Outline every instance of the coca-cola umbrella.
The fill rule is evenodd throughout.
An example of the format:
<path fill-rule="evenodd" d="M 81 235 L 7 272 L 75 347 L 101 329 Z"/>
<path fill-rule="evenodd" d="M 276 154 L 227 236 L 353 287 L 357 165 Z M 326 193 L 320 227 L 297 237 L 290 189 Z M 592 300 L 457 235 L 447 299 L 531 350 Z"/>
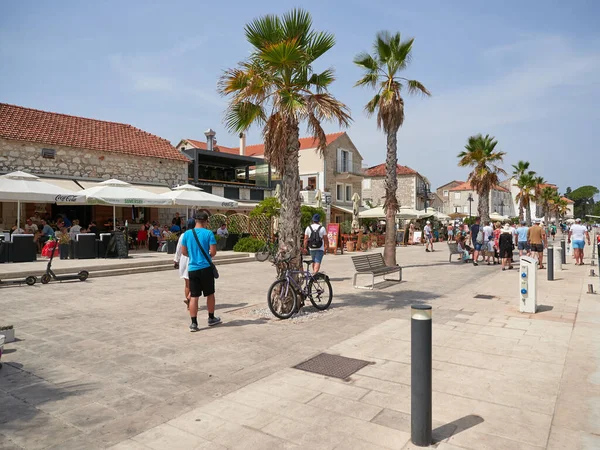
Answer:
<path fill-rule="evenodd" d="M 21 202 L 37 202 L 66 203 L 79 202 L 82 198 L 74 192 L 43 181 L 42 179 L 34 175 L 21 171 L 17 171 L 1 176 L 0 177 L 0 201 L 13 202 L 17 202 L 17 223 L 20 228 L 20 206 Z"/>
<path fill-rule="evenodd" d="M 99 183 L 98 185 L 77 192 L 77 194 L 83 198 L 85 203 L 92 204 L 105 204 L 113 206 L 113 224 L 116 230 L 116 206 L 168 206 L 172 205 L 172 200 L 151 192 L 136 188 L 129 183 L 115 179 L 110 179 Z"/>

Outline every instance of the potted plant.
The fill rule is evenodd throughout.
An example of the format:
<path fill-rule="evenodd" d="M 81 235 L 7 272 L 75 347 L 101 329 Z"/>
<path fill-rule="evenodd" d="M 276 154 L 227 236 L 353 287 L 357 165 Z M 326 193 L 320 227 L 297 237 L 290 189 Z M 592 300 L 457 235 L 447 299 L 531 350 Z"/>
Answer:
<path fill-rule="evenodd" d="M 69 234 L 65 232 L 62 232 L 58 239 L 60 260 L 61 259 L 68 259 L 69 255 L 70 245 L 71 239 Z"/>
<path fill-rule="evenodd" d="M 166 237 L 167 249 L 167 254 L 175 254 L 179 237 L 176 233 L 171 233 Z"/>
<path fill-rule="evenodd" d="M 365 251 L 369 248 L 369 236 L 365 235 L 363 235 L 361 241 L 362 246 L 362 250 Z"/>
<path fill-rule="evenodd" d="M 352 252 L 355 251 L 355 243 L 353 240 L 349 239 L 346 242 L 346 249 L 348 252 Z"/>
<path fill-rule="evenodd" d="M 5 343 L 9 343 L 15 340 L 15 331 L 13 325 L 8 325 L 6 326 L 0 326 L 0 335 L 4 335 L 5 337 Z"/>

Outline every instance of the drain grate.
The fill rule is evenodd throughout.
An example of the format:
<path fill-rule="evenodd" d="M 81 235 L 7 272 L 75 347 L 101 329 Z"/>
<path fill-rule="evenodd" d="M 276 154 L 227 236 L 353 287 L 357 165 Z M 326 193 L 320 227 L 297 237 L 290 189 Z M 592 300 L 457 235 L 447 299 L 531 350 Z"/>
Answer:
<path fill-rule="evenodd" d="M 496 297 L 493 295 L 477 294 L 479 295 L 475 295 L 474 298 L 481 299 L 493 299 Z"/>
<path fill-rule="evenodd" d="M 362 368 L 373 363 L 368 361 L 361 360 L 323 353 L 293 367 L 297 369 L 309 372 L 342 379 L 345 379 Z"/>

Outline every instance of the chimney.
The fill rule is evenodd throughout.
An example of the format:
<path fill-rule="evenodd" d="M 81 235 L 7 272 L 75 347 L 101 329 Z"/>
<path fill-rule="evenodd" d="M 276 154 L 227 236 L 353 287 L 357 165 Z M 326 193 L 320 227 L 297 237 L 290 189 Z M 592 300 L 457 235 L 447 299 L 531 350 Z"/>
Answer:
<path fill-rule="evenodd" d="M 245 155 L 246 143 L 246 136 L 244 132 L 243 132 L 239 134 L 240 142 L 240 147 L 239 149 L 240 155 Z"/>
<path fill-rule="evenodd" d="M 210 151 L 214 151 L 214 138 L 216 134 L 217 133 L 213 130 L 209 128 L 204 134 L 205 134 L 207 141 L 207 150 Z"/>

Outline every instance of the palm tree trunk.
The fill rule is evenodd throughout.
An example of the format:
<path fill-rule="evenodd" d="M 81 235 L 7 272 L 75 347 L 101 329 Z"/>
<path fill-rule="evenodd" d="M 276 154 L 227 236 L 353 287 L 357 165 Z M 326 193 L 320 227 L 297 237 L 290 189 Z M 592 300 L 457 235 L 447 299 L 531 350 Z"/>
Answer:
<path fill-rule="evenodd" d="M 523 221 L 524 219 L 524 210 L 522 197 L 519 201 L 519 222 Z M 521 194 L 522 196 L 522 191 Z"/>
<path fill-rule="evenodd" d="M 489 190 L 485 189 L 479 195 L 478 213 L 481 220 L 482 226 L 486 225 L 490 222 L 489 213 Z"/>
<path fill-rule="evenodd" d="M 301 239 L 303 230 L 301 230 L 300 189 L 299 162 L 299 129 L 297 125 L 290 130 L 288 137 L 285 164 L 282 173 L 281 207 L 278 233 L 279 235 L 279 252 L 288 256 L 292 256 L 292 266 L 296 269 L 301 269 Z"/>
<path fill-rule="evenodd" d="M 526 209 L 526 218 L 527 226 L 531 226 L 532 221 L 531 210 L 531 205 L 530 200 L 527 200 Z"/>
<path fill-rule="evenodd" d="M 397 130 L 388 132 L 387 137 L 386 174 L 385 190 L 385 195 L 386 229 L 384 251 L 384 259 L 387 266 L 396 266 L 396 233 L 395 220 L 398 209 L 397 190 Z"/>

